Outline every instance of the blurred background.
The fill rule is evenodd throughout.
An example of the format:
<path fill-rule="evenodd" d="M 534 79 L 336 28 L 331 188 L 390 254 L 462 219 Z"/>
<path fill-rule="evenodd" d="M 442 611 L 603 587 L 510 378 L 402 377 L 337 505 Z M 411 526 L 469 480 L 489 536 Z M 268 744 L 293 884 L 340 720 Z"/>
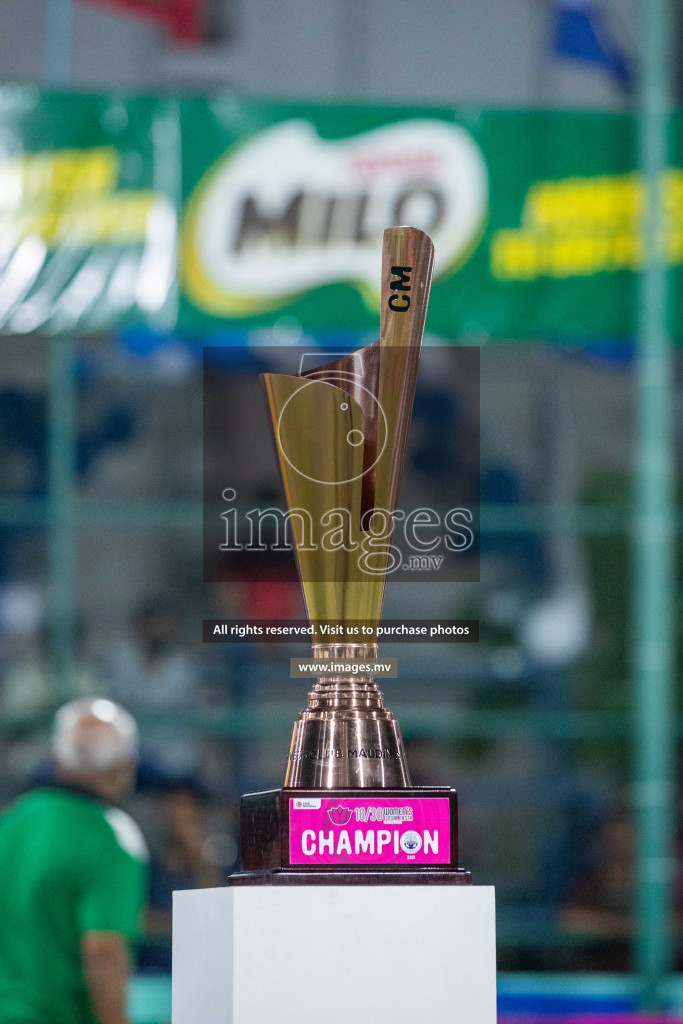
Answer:
<path fill-rule="evenodd" d="M 681 6 L 664 0 L 7 0 L 0 5 L 0 326 L 0 799 L 5 803 L 44 777 L 46 732 L 54 709 L 71 696 L 104 694 L 128 706 L 142 725 L 143 759 L 132 807 L 154 857 L 145 939 L 132 996 L 137 1024 L 169 1021 L 171 890 L 219 884 L 236 866 L 239 794 L 281 785 L 291 722 L 305 702 L 305 684 L 288 680 L 287 660 L 299 647 L 200 644 L 203 617 L 300 615 L 299 594 L 202 581 L 202 348 L 215 372 L 238 381 L 225 442 L 239 450 L 262 412 L 239 407 L 239 376 L 255 373 L 252 346 L 361 344 L 376 337 L 377 309 L 340 274 L 298 286 L 286 300 L 254 300 L 253 266 L 219 259 L 194 197 L 208 195 L 207 172 L 218 167 L 217 224 L 235 229 L 219 203 L 236 188 L 220 162 L 233 146 L 284 122 L 309 123 L 322 138 L 337 140 L 420 119 L 462 127 L 480 155 L 455 155 L 452 222 L 444 213 L 451 172 L 439 179 L 445 201 L 422 166 L 414 214 L 446 249 L 454 238 L 451 265 L 438 268 L 426 342 L 440 350 L 419 383 L 403 494 L 439 497 L 447 477 L 463 470 L 457 435 L 468 414 L 452 370 L 452 346 L 481 345 L 481 583 L 389 585 L 385 616 L 480 618 L 481 644 L 399 648 L 399 679 L 384 688 L 405 736 L 415 783 L 454 784 L 460 792 L 461 864 L 497 890 L 500 1020 L 633 1019 L 642 1008 L 683 1020 L 679 792 L 680 691 L 675 666 L 681 648 L 679 571 L 682 366 L 676 295 L 683 249 L 676 232 L 683 208 L 676 169 L 683 129 L 675 109 L 681 86 Z M 274 463 L 268 451 L 250 451 L 244 499 L 278 500 L 267 489 Z M 270 195 L 271 251 L 292 244 L 291 225 Z M 354 244 L 379 249 L 370 226 L 356 221 Z M 254 175 L 269 181 L 275 166 L 253 149 Z M 108 188 L 141 206 L 96 205 Z M 405 136 L 389 159 L 415 161 Z M 367 171 L 370 192 L 397 186 Z M 241 282 L 250 301 L 223 297 Z"/>

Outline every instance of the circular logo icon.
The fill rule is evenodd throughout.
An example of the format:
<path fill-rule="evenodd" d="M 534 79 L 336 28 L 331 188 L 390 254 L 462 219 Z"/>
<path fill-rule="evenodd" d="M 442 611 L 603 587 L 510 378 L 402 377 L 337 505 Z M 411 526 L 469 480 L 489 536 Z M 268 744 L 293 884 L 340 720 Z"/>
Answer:
<path fill-rule="evenodd" d="M 368 395 L 370 400 L 378 407 L 379 437 L 378 451 L 373 463 L 356 475 L 345 479 L 338 479 L 333 471 L 328 478 L 316 477 L 308 474 L 298 462 L 296 451 L 289 451 L 287 438 L 300 436 L 295 425 L 293 430 L 287 428 L 297 424 L 299 416 L 297 406 L 304 392 L 317 380 L 327 383 L 324 372 L 318 372 L 302 380 L 300 387 L 289 396 L 280 410 L 276 426 L 277 441 L 282 455 L 290 467 L 303 477 L 313 483 L 325 485 L 342 485 L 351 483 L 374 470 L 383 454 L 387 443 L 388 432 L 386 415 L 381 404 L 368 388 L 358 382 L 357 386 Z M 339 378 L 345 378 L 351 383 L 355 381 L 355 375 L 340 371 L 334 373 L 334 380 L 338 390 L 342 429 L 347 444 L 354 449 L 364 444 L 365 437 L 362 431 L 352 427 L 350 404 L 345 393 L 338 384 Z"/>
<path fill-rule="evenodd" d="M 404 833 L 403 834 L 400 839 L 400 845 L 402 850 L 407 854 L 411 854 L 413 855 L 420 851 L 422 844 L 422 839 L 418 832 L 411 830 Z"/>

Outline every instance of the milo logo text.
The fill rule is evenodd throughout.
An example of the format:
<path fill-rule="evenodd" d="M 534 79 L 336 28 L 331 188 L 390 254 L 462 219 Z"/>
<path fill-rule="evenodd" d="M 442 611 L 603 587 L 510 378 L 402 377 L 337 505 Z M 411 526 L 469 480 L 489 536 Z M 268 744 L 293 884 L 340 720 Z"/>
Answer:
<path fill-rule="evenodd" d="M 344 283 L 356 289 L 376 312 L 380 299 L 376 281 L 383 231 L 392 225 L 409 223 L 431 235 L 435 248 L 434 280 L 453 272 L 472 252 L 487 211 L 488 180 L 485 162 L 474 138 L 462 127 L 438 118 L 418 118 L 392 123 L 343 139 L 322 139 L 311 122 L 299 117 L 270 126 L 248 138 L 222 156 L 194 187 L 183 228 L 182 263 L 185 291 L 194 304 L 210 314 L 244 316 L 285 305 L 305 291 L 333 283 Z M 393 312 L 405 312 L 411 307 L 411 266 L 393 266 L 389 306 Z"/>

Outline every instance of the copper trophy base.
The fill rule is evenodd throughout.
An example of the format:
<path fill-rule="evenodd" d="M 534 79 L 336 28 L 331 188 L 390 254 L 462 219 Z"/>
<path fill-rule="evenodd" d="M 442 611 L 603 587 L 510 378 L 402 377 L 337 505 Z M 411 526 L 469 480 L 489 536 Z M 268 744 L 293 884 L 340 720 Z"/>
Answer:
<path fill-rule="evenodd" d="M 399 788 L 355 789 L 285 788 L 242 796 L 240 828 L 241 870 L 228 878 L 227 885 L 472 885 L 471 873 L 457 867 L 457 792 L 449 787 L 403 787 Z"/>
<path fill-rule="evenodd" d="M 300 714 L 294 726 L 285 775 L 285 788 L 381 788 L 410 786 L 410 781 L 399 724 L 383 703 L 383 695 L 371 677 L 330 676 L 318 679 L 309 695 L 308 706 Z M 313 655 L 316 660 L 329 660 L 337 658 L 377 659 L 376 644 L 314 644 Z"/>

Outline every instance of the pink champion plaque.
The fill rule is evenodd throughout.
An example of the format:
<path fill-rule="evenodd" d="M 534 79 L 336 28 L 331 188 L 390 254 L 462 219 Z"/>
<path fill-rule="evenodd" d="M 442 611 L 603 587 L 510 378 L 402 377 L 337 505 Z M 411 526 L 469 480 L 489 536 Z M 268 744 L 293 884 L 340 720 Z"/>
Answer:
<path fill-rule="evenodd" d="M 364 798 L 316 797 L 303 796 L 289 800 L 289 822 L 290 864 L 295 865 L 438 865 L 450 862 L 450 815 L 448 798 L 411 797 L 386 799 L 379 797 Z"/>

